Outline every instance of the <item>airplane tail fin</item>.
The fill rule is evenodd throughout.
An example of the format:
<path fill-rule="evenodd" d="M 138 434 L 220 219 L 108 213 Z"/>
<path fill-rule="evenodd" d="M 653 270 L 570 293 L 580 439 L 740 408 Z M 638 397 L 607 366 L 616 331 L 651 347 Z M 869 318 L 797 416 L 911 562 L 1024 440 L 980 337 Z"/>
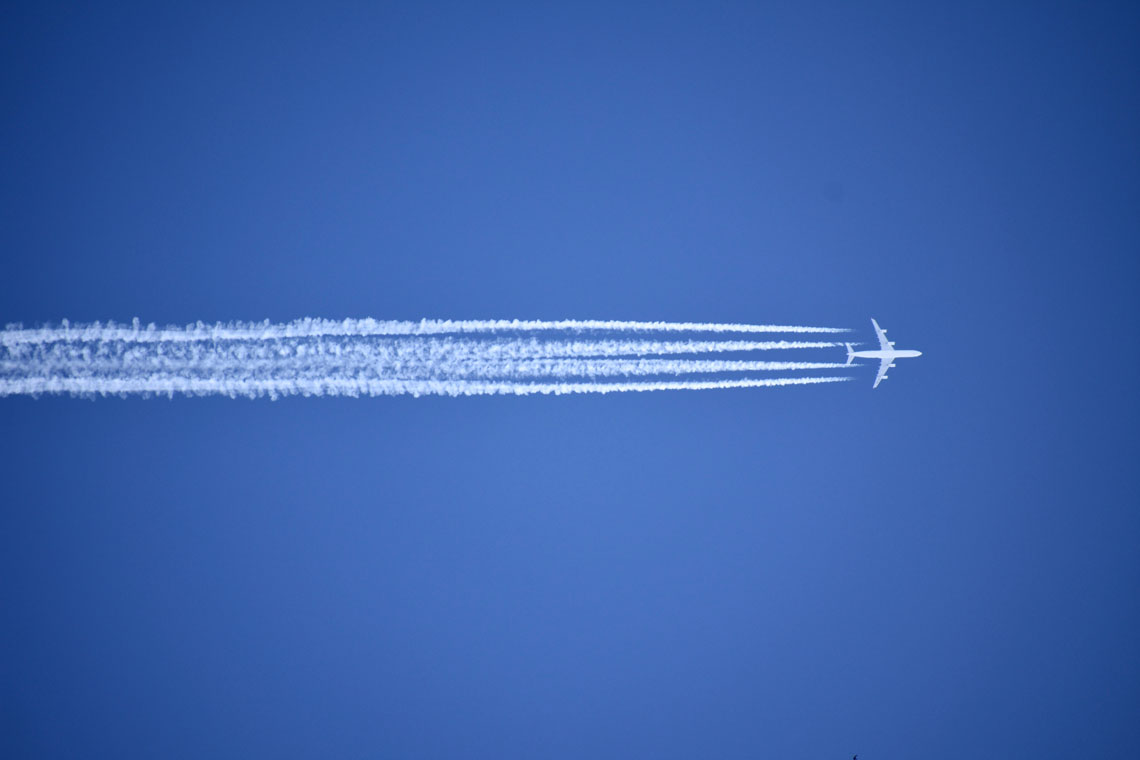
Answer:
<path fill-rule="evenodd" d="M 854 351 L 850 343 L 846 343 L 847 355 L 847 360 L 846 364 L 849 365 L 852 363 L 854 356 Z"/>

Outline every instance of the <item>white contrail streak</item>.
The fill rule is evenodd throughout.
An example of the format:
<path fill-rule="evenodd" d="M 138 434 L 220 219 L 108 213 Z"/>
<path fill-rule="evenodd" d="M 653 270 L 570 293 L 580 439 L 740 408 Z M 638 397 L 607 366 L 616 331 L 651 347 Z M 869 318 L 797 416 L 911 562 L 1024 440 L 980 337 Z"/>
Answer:
<path fill-rule="evenodd" d="M 527 360 L 490 365 L 489 369 L 500 371 L 503 376 L 515 378 L 542 377 L 591 377 L 706 374 L 738 372 L 775 371 L 794 371 L 841 368 L 848 365 L 840 363 L 808 362 L 770 362 L 764 361 L 678 360 L 643 358 L 639 359 L 607 359 L 585 360 L 579 359 Z M 458 365 L 449 375 L 454 376 L 476 375 L 465 370 L 468 365 Z"/>
<path fill-rule="evenodd" d="M 597 340 L 592 341 L 486 340 L 423 338 L 336 338 L 292 339 L 212 342 L 208 340 L 194 342 L 142 343 L 120 340 L 50 343 L 22 343 L 4 346 L 0 354 L 0 371 L 36 364 L 44 367 L 95 366 L 103 363 L 144 362 L 151 365 L 229 361 L 246 364 L 259 360 L 279 362 L 285 357 L 308 357 L 313 361 L 332 356 L 339 363 L 350 362 L 350 357 L 362 363 L 515 360 L 550 358 L 626 357 L 827 348 L 843 344 L 818 341 L 643 341 Z"/>
<path fill-rule="evenodd" d="M 0 380 L 0 396 L 63 393 L 78 395 L 186 394 L 191 395 L 224 395 L 235 397 L 284 396 L 288 395 L 325 396 L 443 395 L 450 396 L 493 395 L 556 395 L 590 393 L 598 394 L 674 390 L 698 390 L 806 385 L 843 382 L 848 377 L 813 377 L 695 381 L 663 381 L 619 383 L 573 382 L 536 383 L 442 380 L 359 380 L 350 378 L 238 380 L 222 378 L 187 378 L 155 376 L 139 378 L 26 378 L 15 381 Z"/>
<path fill-rule="evenodd" d="M 841 344 L 829 341 L 767 340 L 661 340 L 651 335 L 637 341 L 622 337 L 650 326 L 672 325 L 674 330 L 706 328 L 706 323 L 538 322 L 381 323 L 370 320 L 342 323 L 303 319 L 288 325 L 198 325 L 184 329 L 122 328 L 114 324 L 0 331 L 0 395 L 55 393 L 85 395 L 130 394 L 321 395 L 427 395 L 606 393 L 630 391 L 797 385 L 839 381 L 847 378 L 792 377 L 696 379 L 690 376 L 769 372 L 796 373 L 839 368 L 846 364 L 814 361 L 760 361 L 745 357 L 715 358 L 718 354 L 834 347 Z M 505 325 L 505 330 L 580 330 L 594 337 L 562 339 L 556 331 L 542 337 L 500 336 L 490 334 Z M 435 335 L 431 330 L 457 326 L 469 331 L 488 330 L 486 337 Z M 643 382 L 595 382 L 602 378 L 654 378 Z M 422 334 L 399 334 L 392 325 L 426 331 Z"/>
<path fill-rule="evenodd" d="M 714 353 L 829 348 L 844 345 L 837 342 L 815 341 L 665 341 L 595 340 L 573 341 L 543 341 L 532 339 L 511 341 L 470 341 L 454 340 L 432 341 L 427 345 L 427 349 L 459 356 L 476 352 L 480 355 L 507 358 L 608 357 Z"/>
<path fill-rule="evenodd" d="M 349 337 L 510 332 L 569 331 L 756 333 L 842 333 L 850 330 L 839 328 L 781 325 L 762 325 L 719 323 L 588 320 L 431 320 L 411 321 L 302 319 L 286 324 L 235 322 L 207 325 L 201 322 L 183 327 L 156 327 L 153 323 L 144 327 L 137 320 L 129 326 L 112 322 L 72 325 L 65 321 L 60 326 L 28 329 L 14 328 L 0 332 L 0 342 L 5 345 L 75 341 L 183 342 L 191 341 L 258 340 L 331 336 Z"/>
<path fill-rule="evenodd" d="M 164 361 L 129 363 L 96 359 L 86 363 L 52 364 L 38 363 L 33 372 L 74 377 L 103 377 L 138 372 L 157 372 L 185 376 L 208 374 L 254 378 L 288 373 L 295 376 L 318 376 L 347 375 L 377 379 L 407 379 L 445 376 L 451 378 L 501 378 L 642 376 L 791 371 L 844 368 L 847 364 L 822 362 L 792 362 L 643 359 L 537 359 L 439 363 L 423 362 L 378 362 L 354 360 L 320 364 L 287 359 L 275 360 L 258 359 L 243 362 L 213 361 L 198 363 L 183 363 Z M 0 362 L 0 372 L 7 374 L 30 374 L 26 372 L 14 372 L 10 362 Z"/>

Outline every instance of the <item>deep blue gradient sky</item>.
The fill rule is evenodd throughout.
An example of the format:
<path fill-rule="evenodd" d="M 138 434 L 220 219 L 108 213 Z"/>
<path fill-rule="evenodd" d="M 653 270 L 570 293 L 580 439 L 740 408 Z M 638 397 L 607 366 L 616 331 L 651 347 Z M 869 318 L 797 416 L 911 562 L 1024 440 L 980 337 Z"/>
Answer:
<path fill-rule="evenodd" d="M 635 4 L 246 5 L 117 3 L 86 8 L 8 3 L 0 27 L 0 323 L 109 319 L 164 323 L 296 317 L 581 318 L 770 322 L 852 326 L 865 341 L 875 316 L 902 346 L 924 350 L 872 393 L 870 368 L 843 386 L 560 398 L 200 399 L 0 399 L 0 754 L 9 757 L 647 757 L 804 758 L 1133 757 L 1140 753 L 1140 501 L 1136 467 L 1140 214 L 1140 12 L 1134 4 Z"/>

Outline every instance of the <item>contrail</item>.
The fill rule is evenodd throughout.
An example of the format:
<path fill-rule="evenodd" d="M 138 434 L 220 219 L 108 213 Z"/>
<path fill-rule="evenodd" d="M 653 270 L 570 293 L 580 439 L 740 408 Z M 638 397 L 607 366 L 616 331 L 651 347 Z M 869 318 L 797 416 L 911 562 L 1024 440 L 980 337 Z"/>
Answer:
<path fill-rule="evenodd" d="M 602 356 L 607 357 L 738 352 L 829 348 L 845 345 L 837 342 L 817 341 L 711 341 L 689 340 L 683 341 L 619 340 L 545 341 L 532 339 L 510 341 L 467 341 L 455 340 L 433 341 L 422 345 L 428 350 L 459 355 L 476 352 L 480 355 L 519 359 L 528 358 L 580 357 Z"/>
<path fill-rule="evenodd" d="M 82 395 L 131 394 L 222 394 L 234 396 L 443 394 L 448 395 L 505 394 L 521 395 L 780 386 L 836 382 L 847 378 L 794 377 L 697 379 L 684 376 L 750 373 L 800 373 L 844 367 L 841 363 L 814 361 L 761 361 L 750 358 L 714 358 L 717 354 L 828 348 L 842 344 L 828 341 L 768 340 L 663 340 L 651 336 L 633 341 L 623 336 L 659 325 L 673 325 L 672 330 L 707 328 L 712 323 L 540 322 L 395 322 L 303 320 L 284 325 L 236 323 L 182 328 L 142 328 L 136 320 L 130 328 L 99 324 L 0 331 L 0 395 L 62 393 Z M 646 377 L 669 376 L 682 379 L 639 382 L 594 382 L 598 378 Z M 431 333 L 457 325 L 471 332 L 487 330 L 486 338 Z M 548 336 L 506 337 L 490 334 L 498 330 L 538 332 L 549 328 Z M 714 325 L 712 327 L 777 331 L 776 326 Z M 591 336 L 565 340 L 558 331 L 579 330 Z M 425 330 L 421 335 L 396 332 L 392 325 Z M 786 328 L 822 331 L 834 328 Z"/>
<path fill-rule="evenodd" d="M 477 361 L 402 361 L 344 356 L 334 363 L 312 361 L 310 357 L 281 357 L 233 360 L 217 357 L 204 361 L 179 361 L 163 356 L 144 358 L 124 354 L 119 359 L 93 356 L 88 360 L 77 359 L 65 362 L 38 361 L 31 365 L 13 361 L 0 361 L 0 373 L 11 375 L 38 373 L 67 376 L 103 376 L 125 372 L 162 372 L 189 376 L 204 372 L 256 376 L 261 374 L 290 372 L 300 375 L 310 373 L 327 374 L 331 372 L 361 374 L 403 378 L 445 375 L 449 377 L 508 377 L 512 378 L 674 375 L 749 372 L 795 371 L 844 368 L 847 364 L 824 362 L 782 362 L 735 360 L 676 360 L 652 358 L 588 359 L 484 359 Z"/>
<path fill-rule="evenodd" d="M 362 361 L 522 360 L 527 359 L 577 357 L 622 357 L 829 348 L 844 345 L 836 342 L 813 341 L 671 341 L 585 340 L 581 341 L 539 340 L 480 340 L 439 338 L 336 338 L 247 339 L 216 342 L 212 340 L 161 342 L 120 339 L 56 342 L 0 344 L 6 350 L 0 353 L 0 367 L 36 363 L 46 366 L 88 365 L 101 360 L 119 362 L 130 360 L 200 362 L 208 359 L 246 362 L 257 359 L 279 360 L 283 356 L 335 356 L 342 362 L 346 356 L 357 356 Z"/>
<path fill-rule="evenodd" d="M 483 359 L 476 361 L 409 361 L 345 355 L 335 362 L 335 370 L 341 373 L 352 372 L 358 376 L 362 373 L 392 377 L 429 377 L 444 374 L 450 377 L 483 377 L 496 376 L 516 378 L 675 375 L 750 372 L 796 371 L 845 368 L 845 363 L 817 362 L 788 362 L 733 360 L 677 360 L 653 358 L 551 359 Z M 77 359 L 69 361 L 36 361 L 34 371 L 69 376 L 103 376 L 120 372 L 124 369 L 192 375 L 198 372 L 242 373 L 247 376 L 288 371 L 300 374 L 309 372 L 328 374 L 333 365 L 303 356 L 229 360 L 217 356 L 207 361 L 178 361 L 166 356 L 155 356 L 138 362 L 138 357 L 123 356 L 118 358 L 92 356 L 89 360 Z M 20 374 L 28 365 L 13 361 L 0 361 L 0 374 Z"/>
<path fill-rule="evenodd" d="M 580 377 L 633 376 L 708 374 L 744 372 L 794 371 L 843 368 L 849 365 L 841 363 L 696 360 L 641 359 L 532 359 L 489 364 L 460 364 L 447 367 L 447 376 L 461 378 L 494 375 L 511 378 L 555 377 L 559 378 Z"/>
<path fill-rule="evenodd" d="M 234 322 L 207 325 L 201 322 L 183 327 L 156 328 L 154 324 L 143 326 L 136 319 L 130 327 L 112 322 L 73 326 L 65 320 L 60 326 L 29 329 L 15 328 L 0 333 L 0 341 L 6 345 L 68 341 L 95 341 L 128 340 L 134 342 L 184 342 L 188 341 L 305 338 L 323 336 L 374 336 L 553 331 L 578 331 L 753 333 L 837 333 L 850 332 L 846 328 L 718 323 L 585 320 L 434 320 L 408 321 L 304 319 L 285 324 Z"/>
<path fill-rule="evenodd" d="M 810 377 L 697 381 L 663 381 L 619 383 L 578 382 L 536 383 L 444 380 L 359 380 L 350 378 L 238 380 L 222 378 L 187 378 L 155 376 L 144 378 L 27 378 L 15 381 L 0 380 L 0 396 L 69 393 L 77 395 L 121 395 L 138 394 L 171 395 L 177 393 L 191 395 L 226 395 L 234 397 L 284 396 L 288 395 L 325 396 L 445 395 L 450 396 L 495 395 L 550 395 L 744 388 L 821 384 L 848 381 L 849 377 Z"/>

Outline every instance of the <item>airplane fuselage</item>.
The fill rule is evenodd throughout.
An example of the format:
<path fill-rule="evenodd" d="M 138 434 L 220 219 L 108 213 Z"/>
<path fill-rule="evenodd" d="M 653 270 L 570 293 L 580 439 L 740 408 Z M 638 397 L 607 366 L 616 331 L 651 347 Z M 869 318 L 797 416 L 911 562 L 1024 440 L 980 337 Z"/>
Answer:
<path fill-rule="evenodd" d="M 922 355 L 920 351 L 912 350 L 868 350 L 864 351 L 853 351 L 851 355 L 856 358 L 867 358 L 880 360 L 880 361 L 888 359 L 892 361 L 897 358 L 914 358 Z"/>

